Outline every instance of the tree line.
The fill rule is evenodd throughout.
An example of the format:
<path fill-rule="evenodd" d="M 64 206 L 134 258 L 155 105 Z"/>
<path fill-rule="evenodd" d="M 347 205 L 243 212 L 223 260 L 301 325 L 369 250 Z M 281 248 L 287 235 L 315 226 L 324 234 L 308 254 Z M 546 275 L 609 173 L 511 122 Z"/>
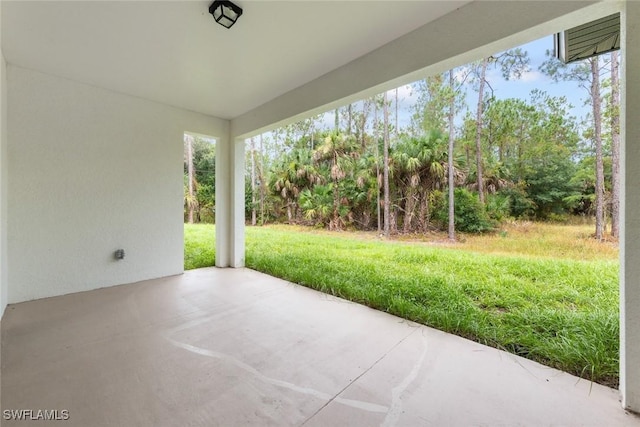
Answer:
<path fill-rule="evenodd" d="M 394 233 L 425 233 L 435 230 L 448 230 L 450 239 L 455 239 L 455 232 L 482 232 L 491 230 L 506 219 L 562 220 L 573 214 L 595 218 L 595 238 L 605 239 L 606 225 L 610 223 L 609 235 L 617 238 L 619 209 L 619 102 L 618 51 L 566 66 L 550 56 L 538 69 L 556 81 L 570 81 L 582 89 L 591 112 L 585 117 L 575 117 L 567 98 L 552 96 L 540 89 L 532 91 L 526 99 L 514 98 L 499 99 L 494 96 L 488 70 L 495 69 L 506 79 L 517 79 L 530 70 L 528 54 L 520 49 L 513 49 L 414 83 L 410 87 L 416 99 L 409 126 L 400 127 L 398 119 L 398 88 L 334 110 L 330 125 L 326 115 L 318 115 L 247 141 L 246 215 L 251 225 L 278 222 L 319 226 L 332 230 L 353 229 L 376 230 L 386 235 Z M 215 148 L 199 139 L 185 136 L 185 221 L 212 221 L 215 207 Z"/>

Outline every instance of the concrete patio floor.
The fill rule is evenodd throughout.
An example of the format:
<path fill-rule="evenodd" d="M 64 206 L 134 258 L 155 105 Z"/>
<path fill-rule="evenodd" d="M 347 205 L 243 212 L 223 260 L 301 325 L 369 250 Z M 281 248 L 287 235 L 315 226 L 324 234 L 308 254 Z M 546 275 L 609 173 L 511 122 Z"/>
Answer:
<path fill-rule="evenodd" d="M 2 321 L 1 392 L 3 419 L 7 409 L 68 409 L 69 419 L 54 424 L 68 426 L 227 426 L 246 425 L 365 426 L 482 426 L 549 425 L 640 426 L 640 418 L 622 411 L 616 391 L 572 376 L 513 355 L 246 269 L 208 269 L 188 271 L 184 275 L 28 302 L 9 306 Z M 3 421 L 2 426 L 49 425 L 47 421 Z"/>

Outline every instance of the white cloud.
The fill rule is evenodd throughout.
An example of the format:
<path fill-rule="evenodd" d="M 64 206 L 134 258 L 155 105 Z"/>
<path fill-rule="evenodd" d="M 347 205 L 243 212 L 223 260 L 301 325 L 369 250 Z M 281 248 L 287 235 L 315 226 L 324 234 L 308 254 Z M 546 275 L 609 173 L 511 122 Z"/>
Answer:
<path fill-rule="evenodd" d="M 532 82 L 539 81 L 544 79 L 544 76 L 540 71 L 536 70 L 529 70 L 521 75 L 520 80 L 523 82 Z"/>
<path fill-rule="evenodd" d="M 401 100 L 407 99 L 412 97 L 412 91 L 410 85 L 406 85 L 398 87 L 398 98 Z M 395 89 L 390 89 L 392 90 L 387 91 L 387 96 L 395 99 Z"/>

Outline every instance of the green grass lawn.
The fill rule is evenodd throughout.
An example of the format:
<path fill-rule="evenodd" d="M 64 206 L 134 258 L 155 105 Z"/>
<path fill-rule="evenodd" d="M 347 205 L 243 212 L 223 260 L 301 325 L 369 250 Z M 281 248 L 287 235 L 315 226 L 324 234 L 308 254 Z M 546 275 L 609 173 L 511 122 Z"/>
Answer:
<path fill-rule="evenodd" d="M 184 229 L 184 266 L 185 270 L 189 270 L 194 269 L 212 266 L 215 264 L 215 226 L 208 224 L 185 224 Z"/>
<path fill-rule="evenodd" d="M 618 261 L 609 251 L 600 259 L 581 260 L 570 254 L 564 260 L 542 256 L 483 253 L 474 247 L 465 249 L 465 243 L 449 247 L 411 242 L 383 241 L 373 238 L 354 238 L 353 233 L 330 233 L 307 231 L 300 227 L 271 226 L 267 227 L 246 227 L 246 266 L 251 268 L 334 295 L 505 350 L 607 385 L 616 386 L 618 379 Z M 213 265 L 214 227 L 206 225 L 185 225 L 185 269 Z M 503 235 L 495 235 L 493 239 L 509 239 Z"/>

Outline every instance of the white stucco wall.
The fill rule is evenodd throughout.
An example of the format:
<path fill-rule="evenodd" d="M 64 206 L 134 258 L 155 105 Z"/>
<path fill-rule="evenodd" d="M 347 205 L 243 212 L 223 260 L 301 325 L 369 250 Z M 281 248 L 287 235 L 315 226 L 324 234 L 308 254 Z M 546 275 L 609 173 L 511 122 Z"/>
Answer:
<path fill-rule="evenodd" d="M 183 132 L 188 131 L 226 139 L 228 128 L 227 121 L 112 92 L 18 67 L 8 64 L 8 156 L 10 165 L 8 195 L 8 223 L 9 303 L 81 291 L 181 273 L 183 269 L 183 228 L 182 224 L 183 182 Z M 113 252 L 119 248 L 125 249 L 126 259 L 114 261 Z"/>

